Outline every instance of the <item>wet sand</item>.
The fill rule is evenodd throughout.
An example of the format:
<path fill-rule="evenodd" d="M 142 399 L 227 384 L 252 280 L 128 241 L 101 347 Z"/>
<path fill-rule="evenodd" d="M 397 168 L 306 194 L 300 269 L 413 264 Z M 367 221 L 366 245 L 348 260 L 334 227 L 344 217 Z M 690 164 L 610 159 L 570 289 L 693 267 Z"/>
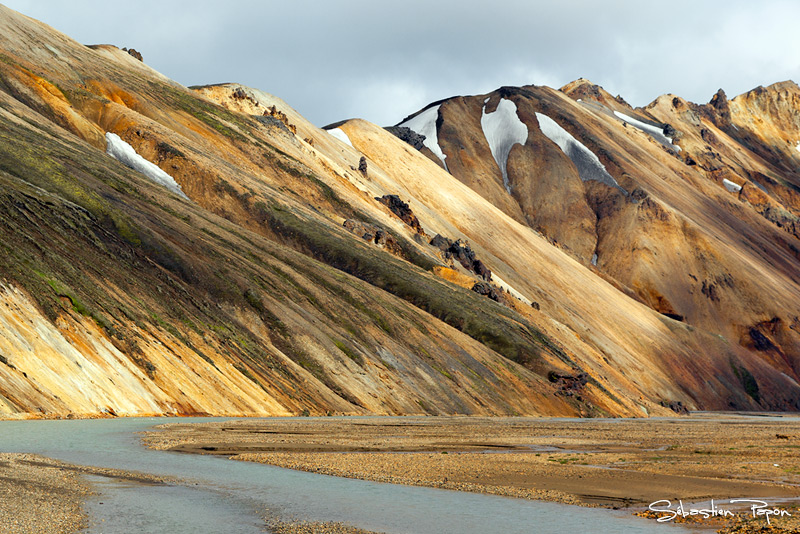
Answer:
<path fill-rule="evenodd" d="M 60 463 L 37 456 L 26 454 L 0 454 L 0 532 L 17 534 L 62 533 L 76 532 L 86 526 L 86 516 L 83 510 L 83 502 L 90 493 L 90 487 L 74 472 L 62 470 Z"/>
<path fill-rule="evenodd" d="M 81 475 L 94 475 L 152 484 L 164 483 L 167 479 L 112 469 L 77 466 L 33 454 L 2 453 L 0 457 L 0 532 L 12 534 L 41 534 L 78 532 L 88 526 L 88 518 L 84 509 L 85 502 L 93 492 L 91 485 Z"/>
<path fill-rule="evenodd" d="M 81 532 L 90 524 L 85 508 L 86 500 L 95 494 L 92 485 L 84 479 L 82 475 L 92 475 L 118 479 L 143 484 L 182 484 L 181 480 L 113 469 L 78 466 L 32 454 L 2 453 L 0 457 L 0 531 L 4 534 L 71 534 Z M 302 522 L 283 522 L 265 516 L 265 522 L 270 532 L 281 534 L 377 534 L 338 523 Z"/>
<path fill-rule="evenodd" d="M 713 499 L 717 502 L 731 498 L 761 498 L 795 514 L 791 520 L 781 519 L 786 532 L 798 531 L 800 492 L 800 419 L 784 417 L 773 420 L 757 416 L 704 414 L 667 420 L 564 420 L 521 418 L 414 417 L 398 418 L 320 418 L 273 420 L 248 420 L 220 423 L 167 425 L 166 430 L 146 434 L 144 441 L 154 448 L 192 453 L 225 455 L 235 459 L 266 463 L 282 467 L 351 478 L 479 492 L 589 506 L 642 509 L 659 499 L 682 500 L 685 504 Z M 756 524 L 740 528 L 757 528 Z"/>
<path fill-rule="evenodd" d="M 288 523 L 272 521 L 267 520 L 268 526 L 272 534 L 382 534 L 357 528 L 340 523 L 330 522 L 300 522 Z"/>

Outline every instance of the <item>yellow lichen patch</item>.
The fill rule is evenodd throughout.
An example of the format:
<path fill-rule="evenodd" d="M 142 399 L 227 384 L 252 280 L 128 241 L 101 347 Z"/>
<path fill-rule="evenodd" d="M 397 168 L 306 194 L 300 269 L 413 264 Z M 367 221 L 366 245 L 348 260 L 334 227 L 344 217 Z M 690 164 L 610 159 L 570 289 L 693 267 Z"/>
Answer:
<path fill-rule="evenodd" d="M 86 89 L 95 94 L 104 97 L 111 101 L 137 111 L 142 107 L 141 101 L 130 93 L 124 90 L 109 80 L 86 80 L 85 85 Z"/>
<path fill-rule="evenodd" d="M 13 66 L 5 70 L 10 77 L 8 79 L 21 94 L 23 100 L 29 100 L 28 104 L 51 116 L 55 122 L 97 147 L 104 146 L 103 133 L 93 124 L 76 111 L 61 90 L 49 81 L 21 67 Z"/>
<path fill-rule="evenodd" d="M 434 266 L 433 270 L 434 274 L 459 286 L 470 289 L 475 285 L 476 281 L 474 278 L 447 267 L 438 266 Z"/>

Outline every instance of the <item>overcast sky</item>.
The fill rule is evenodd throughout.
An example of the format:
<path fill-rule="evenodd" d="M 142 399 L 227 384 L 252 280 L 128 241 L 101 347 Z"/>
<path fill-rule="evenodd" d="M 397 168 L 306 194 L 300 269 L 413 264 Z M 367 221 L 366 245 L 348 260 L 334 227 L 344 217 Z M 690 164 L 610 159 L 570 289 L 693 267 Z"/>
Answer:
<path fill-rule="evenodd" d="M 278 95 L 318 126 L 356 116 L 384 125 L 393 124 L 432 101 L 460 94 L 481 94 L 505 85 L 545 84 L 555 88 L 583 76 L 638 106 L 645 105 L 661 94 L 674 93 L 696 102 L 706 102 L 721 86 L 731 97 L 754 87 L 788 79 L 800 80 L 800 4 L 797 0 L 745 1 L 678 0 L 657 2 L 637 0 L 569 1 L 504 0 L 492 6 L 488 1 L 352 0 L 214 1 L 206 0 L 5 0 L 5 5 L 45 22 L 85 44 L 107 43 L 139 49 L 146 63 L 185 86 L 236 81 Z"/>

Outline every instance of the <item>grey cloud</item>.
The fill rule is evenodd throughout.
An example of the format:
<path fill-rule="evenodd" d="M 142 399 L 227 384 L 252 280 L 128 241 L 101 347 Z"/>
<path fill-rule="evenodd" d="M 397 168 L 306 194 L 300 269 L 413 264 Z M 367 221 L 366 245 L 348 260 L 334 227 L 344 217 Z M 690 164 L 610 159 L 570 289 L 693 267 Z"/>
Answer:
<path fill-rule="evenodd" d="M 540 2 L 509 0 L 490 8 L 484 2 L 428 1 L 381 2 L 358 0 L 305 0 L 274 2 L 239 0 L 236 4 L 206 1 L 177 1 L 11 0 L 6 5 L 46 22 L 84 43 L 106 42 L 139 49 L 150 65 L 185 85 L 237 81 L 278 95 L 319 126 L 348 117 L 362 117 L 381 124 L 395 123 L 429 102 L 457 94 L 480 94 L 504 85 L 544 84 L 556 87 L 583 76 L 636 105 L 644 105 L 661 94 L 670 92 L 704 103 L 721 86 L 732 96 L 758 85 L 798 77 L 800 34 L 794 29 L 800 17 L 800 4 L 792 1 L 728 2 L 724 4 L 681 0 L 668 3 L 629 1 Z"/>

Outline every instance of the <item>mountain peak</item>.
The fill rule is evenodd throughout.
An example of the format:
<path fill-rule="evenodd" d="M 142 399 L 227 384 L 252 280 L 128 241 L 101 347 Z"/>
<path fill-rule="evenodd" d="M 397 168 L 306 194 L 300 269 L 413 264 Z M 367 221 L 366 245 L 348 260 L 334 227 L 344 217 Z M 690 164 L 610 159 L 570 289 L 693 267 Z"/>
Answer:
<path fill-rule="evenodd" d="M 769 86 L 767 88 L 776 91 L 787 91 L 800 92 L 800 87 L 792 80 L 784 80 L 786 81 L 777 82 Z"/>
<path fill-rule="evenodd" d="M 561 87 L 560 91 L 575 100 L 584 100 L 597 102 L 606 106 L 612 109 L 631 109 L 631 106 L 619 95 L 615 97 L 610 94 L 601 86 L 593 83 L 589 80 L 584 78 L 579 78 Z"/>
<path fill-rule="evenodd" d="M 792 93 L 800 95 L 800 88 L 793 80 L 784 80 L 786 81 L 777 82 L 767 86 L 760 85 L 742 94 L 738 95 L 735 99 L 755 100 L 765 97 L 772 98 L 781 93 Z"/>

